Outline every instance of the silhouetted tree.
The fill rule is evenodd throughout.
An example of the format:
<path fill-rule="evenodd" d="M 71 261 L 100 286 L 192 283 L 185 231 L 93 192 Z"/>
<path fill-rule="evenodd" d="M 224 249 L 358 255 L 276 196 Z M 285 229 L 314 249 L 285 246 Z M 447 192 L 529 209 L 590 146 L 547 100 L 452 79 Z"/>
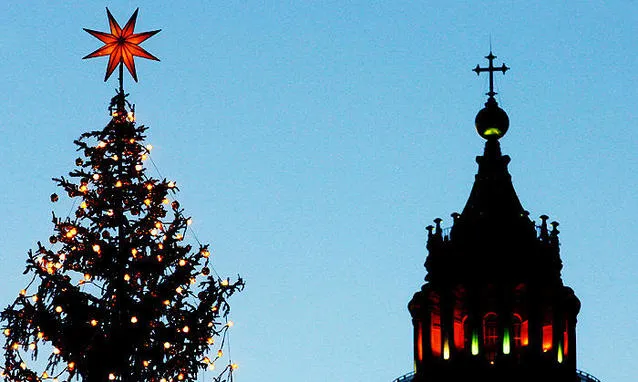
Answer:
<path fill-rule="evenodd" d="M 3 329 L 6 336 L 4 376 L 8 381 L 81 380 L 91 382 L 114 381 L 193 381 L 201 369 L 210 367 L 221 356 L 227 330 L 233 323 L 226 320 L 229 310 L 228 297 L 243 288 L 243 281 L 221 278 L 212 270 L 208 245 L 197 244 L 195 248 L 184 241 L 190 221 L 177 201 L 171 199 L 177 190 L 175 182 L 148 176 L 144 164 L 151 148 L 144 145 L 146 127 L 136 125 L 134 111 L 121 88 L 110 105 L 111 120 L 103 130 L 84 133 L 75 143 L 81 154 L 69 176 L 53 180 L 75 201 L 73 216 L 61 218 L 53 214 L 54 233 L 46 245 L 39 242 L 37 249 L 29 251 L 25 273 L 33 276 L 31 282 L 1 314 Z M 218 380 L 232 380 L 233 363 L 221 368 Z M 35 362 L 28 358 L 40 359 L 39 352 L 49 353 L 47 361 Z M 58 195 L 52 194 L 51 201 L 58 201 Z"/>

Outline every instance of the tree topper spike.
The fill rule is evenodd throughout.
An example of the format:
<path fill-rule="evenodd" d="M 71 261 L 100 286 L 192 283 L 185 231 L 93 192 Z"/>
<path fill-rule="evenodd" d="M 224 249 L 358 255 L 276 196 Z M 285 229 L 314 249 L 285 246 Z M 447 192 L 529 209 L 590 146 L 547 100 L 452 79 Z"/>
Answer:
<path fill-rule="evenodd" d="M 111 13 L 107 7 L 106 10 L 111 34 L 84 28 L 84 30 L 104 43 L 105 45 L 86 56 L 82 58 L 84 59 L 109 55 L 109 60 L 104 81 L 106 82 L 117 66 L 122 64 L 126 66 L 133 79 L 138 82 L 137 74 L 135 69 L 134 56 L 159 61 L 159 59 L 139 46 L 139 44 L 161 31 L 160 30 L 138 33 L 133 33 L 135 26 L 139 8 L 136 9 L 124 27 L 125 28 L 121 28 Z M 122 78 L 119 79 L 121 84 Z"/>

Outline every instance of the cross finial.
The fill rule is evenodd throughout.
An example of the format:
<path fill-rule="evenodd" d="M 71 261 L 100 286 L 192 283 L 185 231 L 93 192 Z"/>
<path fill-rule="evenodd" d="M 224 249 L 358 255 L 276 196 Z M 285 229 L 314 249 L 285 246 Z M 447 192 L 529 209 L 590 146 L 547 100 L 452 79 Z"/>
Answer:
<path fill-rule="evenodd" d="M 501 71 L 504 75 L 506 71 L 511 69 L 504 64 L 500 67 L 494 67 L 493 64 L 494 58 L 498 58 L 492 54 L 491 49 L 489 55 L 484 57 L 489 60 L 489 65 L 487 68 L 483 68 L 478 65 L 472 70 L 478 74 L 479 76 L 481 72 L 488 72 L 489 74 L 490 89 L 488 93 L 485 94 L 492 98 L 497 94 L 494 90 L 493 72 Z"/>

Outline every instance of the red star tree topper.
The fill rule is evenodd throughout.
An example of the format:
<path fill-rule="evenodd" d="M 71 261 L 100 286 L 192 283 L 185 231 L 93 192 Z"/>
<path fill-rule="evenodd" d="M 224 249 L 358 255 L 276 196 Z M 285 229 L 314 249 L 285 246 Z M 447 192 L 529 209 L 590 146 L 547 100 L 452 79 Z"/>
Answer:
<path fill-rule="evenodd" d="M 84 28 L 84 30 L 106 44 L 85 57 L 84 59 L 109 55 L 109 60 L 104 81 L 106 82 L 119 63 L 124 64 L 135 81 L 139 81 L 135 69 L 134 56 L 159 61 L 159 59 L 140 47 L 139 44 L 161 31 L 159 30 L 134 34 L 134 30 L 139 8 L 137 8 L 126 24 L 122 29 L 107 8 L 107 13 L 111 34 Z"/>

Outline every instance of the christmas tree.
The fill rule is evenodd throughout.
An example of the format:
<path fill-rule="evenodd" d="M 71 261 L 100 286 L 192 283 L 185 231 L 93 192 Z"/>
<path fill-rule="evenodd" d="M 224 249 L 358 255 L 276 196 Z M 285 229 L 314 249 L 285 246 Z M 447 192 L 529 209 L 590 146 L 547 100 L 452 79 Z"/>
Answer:
<path fill-rule="evenodd" d="M 135 123 L 134 106 L 127 101 L 122 82 L 124 65 L 137 82 L 133 56 L 157 59 L 137 45 L 159 31 L 134 34 L 137 11 L 122 29 L 107 9 L 111 34 L 86 30 L 106 44 L 85 58 L 110 55 L 105 80 L 119 66 L 119 89 L 109 105 L 111 120 L 104 129 L 85 133 L 74 143 L 82 154 L 69 175 L 54 180 L 74 202 L 74 215 L 63 218 L 53 215 L 54 233 L 45 244 L 38 242 L 37 249 L 29 251 L 25 273 L 33 276 L 31 282 L 1 314 L 5 337 L 5 364 L 1 372 L 7 381 L 132 381 L 139 382 L 194 381 L 201 370 L 213 367 L 216 360 L 222 356 L 228 329 L 233 323 L 227 320 L 229 309 L 228 298 L 244 286 L 240 277 L 234 282 L 219 277 L 212 267 L 209 246 L 201 244 L 191 245 L 185 240 L 191 220 L 173 197 L 178 189 L 174 181 L 149 177 L 144 165 L 150 154 L 150 146 L 144 146 L 146 127 Z M 228 361 L 215 379 L 219 381 L 232 380 L 232 371 L 237 366 Z M 41 351 L 49 354 L 45 362 L 40 356 Z M 50 200 L 57 201 L 59 196 L 53 193 Z"/>

